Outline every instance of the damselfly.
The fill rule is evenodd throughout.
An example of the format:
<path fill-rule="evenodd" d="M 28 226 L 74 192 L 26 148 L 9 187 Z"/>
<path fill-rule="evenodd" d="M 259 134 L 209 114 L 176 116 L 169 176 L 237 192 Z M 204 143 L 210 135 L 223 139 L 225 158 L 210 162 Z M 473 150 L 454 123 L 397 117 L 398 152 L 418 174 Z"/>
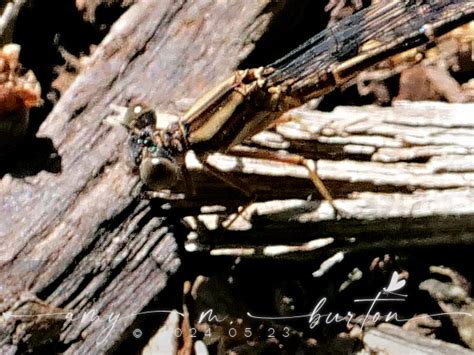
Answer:
<path fill-rule="evenodd" d="M 177 181 L 185 181 L 187 194 L 193 192 L 192 182 L 185 163 L 186 152 L 193 150 L 206 169 L 231 185 L 251 196 L 251 192 L 232 175 L 222 172 L 207 162 L 208 155 L 217 152 L 241 156 L 250 156 L 302 165 L 308 169 L 309 176 L 320 193 L 335 208 L 332 197 L 317 175 L 313 161 L 294 155 L 283 156 L 269 152 L 248 152 L 235 147 L 273 123 L 286 111 L 348 82 L 364 69 L 404 51 L 431 43 L 439 36 L 460 25 L 474 19 L 474 3 L 468 0 L 458 1 L 432 0 L 428 2 L 393 1 L 372 6 L 341 21 L 331 28 L 317 35 L 281 59 L 267 66 L 253 69 L 239 70 L 197 101 L 184 116 L 164 129 L 156 129 L 156 117 L 153 111 L 141 105 L 132 106 L 126 110 L 119 121 L 129 129 L 131 150 L 143 181 L 153 191 L 173 188 Z"/>

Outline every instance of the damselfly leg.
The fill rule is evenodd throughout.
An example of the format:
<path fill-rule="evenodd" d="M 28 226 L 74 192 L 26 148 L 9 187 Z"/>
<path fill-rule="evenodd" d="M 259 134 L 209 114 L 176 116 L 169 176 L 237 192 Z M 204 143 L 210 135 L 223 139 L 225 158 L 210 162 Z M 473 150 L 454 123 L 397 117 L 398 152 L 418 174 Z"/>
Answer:
<path fill-rule="evenodd" d="M 313 184 L 322 197 L 328 202 L 335 211 L 336 217 L 340 218 L 343 217 L 343 213 L 336 206 L 332 195 L 319 176 L 317 172 L 315 161 L 295 154 L 282 154 L 277 152 L 261 149 L 255 150 L 239 149 L 239 147 L 235 147 L 226 154 L 238 157 L 260 159 L 306 167 L 308 175 Z"/>

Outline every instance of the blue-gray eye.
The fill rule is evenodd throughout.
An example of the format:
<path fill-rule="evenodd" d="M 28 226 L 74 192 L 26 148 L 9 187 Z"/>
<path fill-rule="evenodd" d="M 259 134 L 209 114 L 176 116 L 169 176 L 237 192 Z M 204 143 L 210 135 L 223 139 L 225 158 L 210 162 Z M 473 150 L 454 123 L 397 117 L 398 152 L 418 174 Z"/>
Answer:
<path fill-rule="evenodd" d="M 164 189 L 173 187 L 178 179 L 179 173 L 177 166 L 172 160 L 164 157 L 150 157 L 143 160 L 140 165 L 140 177 L 144 184 L 151 189 L 157 191 Z"/>

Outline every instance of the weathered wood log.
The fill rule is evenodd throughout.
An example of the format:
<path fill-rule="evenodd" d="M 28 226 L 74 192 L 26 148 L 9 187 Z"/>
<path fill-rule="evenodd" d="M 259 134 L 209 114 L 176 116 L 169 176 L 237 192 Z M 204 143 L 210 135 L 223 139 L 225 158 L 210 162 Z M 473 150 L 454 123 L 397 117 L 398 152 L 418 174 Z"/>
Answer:
<path fill-rule="evenodd" d="M 209 158 L 210 162 L 221 169 L 238 175 L 247 186 L 251 186 L 262 201 L 251 206 L 248 211 L 251 224 L 237 223 L 235 229 L 247 229 L 247 232 L 230 233 L 216 245 L 213 254 L 226 253 L 243 254 L 257 256 L 270 256 L 263 247 L 275 244 L 295 245 L 311 242 L 317 239 L 334 238 L 327 248 L 320 248 L 327 257 L 339 251 L 363 251 L 388 248 L 425 247 L 436 245 L 474 245 L 474 139 L 474 105 L 427 102 L 412 103 L 401 102 L 390 108 L 373 107 L 340 107 L 332 112 L 325 113 L 303 109 L 297 109 L 288 113 L 289 122 L 277 126 L 274 132 L 267 131 L 254 137 L 252 142 L 253 150 L 263 148 L 301 154 L 307 158 L 316 159 L 318 174 L 337 198 L 335 202 L 345 216 L 338 221 L 329 203 L 325 201 L 307 201 L 308 197 L 316 193 L 303 167 L 256 159 L 215 155 Z M 212 188 L 227 197 L 234 191 L 216 180 L 205 182 L 203 174 L 197 174 L 203 193 Z M 210 229 L 215 229 L 218 219 L 212 214 L 200 217 Z M 234 192 L 237 200 L 244 204 L 245 199 Z M 200 203 L 212 202 L 201 195 Z M 308 249 L 308 255 L 314 257 L 314 249 Z M 198 165 L 190 159 L 190 165 L 197 169 Z M 213 248 L 205 243 L 197 248 Z M 290 257 L 296 250 L 289 248 Z M 309 246 L 304 244 L 299 253 Z"/>
<path fill-rule="evenodd" d="M 51 138 L 62 162 L 62 171 L 56 174 L 43 171 L 36 175 L 20 179 L 4 176 L 0 184 L 0 308 L 3 316 L 0 320 L 0 353 L 26 350 L 34 351 L 48 345 L 67 353 L 97 353 L 109 351 L 124 338 L 125 331 L 136 319 L 138 314 L 166 286 L 168 278 L 176 272 L 180 265 L 172 220 L 160 217 L 147 202 L 137 199 L 141 186 L 138 178 L 127 169 L 123 152 L 127 133 L 101 123 L 111 104 L 125 104 L 133 98 L 166 108 L 180 98 L 197 96 L 233 71 L 253 48 L 253 44 L 265 31 L 273 15 L 271 1 L 252 2 L 252 6 L 242 6 L 242 2 L 196 1 L 141 1 L 135 5 L 118 21 L 90 59 L 88 65 L 55 107 L 38 132 L 38 136 Z M 49 325 L 57 325 L 49 335 L 41 331 Z M 45 315 L 59 312 L 57 316 Z"/>
<path fill-rule="evenodd" d="M 416 190 L 436 189 L 441 190 L 468 187 L 473 187 L 473 164 L 474 104 L 450 104 L 431 102 L 408 103 L 400 102 L 392 108 L 383 108 L 372 106 L 360 107 L 339 107 L 332 112 L 327 113 L 303 109 L 292 110 L 285 117 L 289 122 L 278 125 L 275 131 L 266 131 L 253 137 L 248 151 L 263 149 L 293 153 L 317 161 L 317 172 L 336 197 L 347 197 L 348 193 L 358 191 L 411 193 Z M 315 190 L 307 178 L 307 170 L 302 167 L 260 159 L 215 154 L 209 157 L 209 162 L 222 170 L 240 175 L 247 185 L 252 187 L 262 199 L 306 197 Z M 191 169 L 199 170 L 199 164 L 190 156 L 188 164 Z M 198 175 L 195 179 L 202 179 L 201 190 L 210 189 L 210 182 L 206 187 L 205 178 Z M 196 196 L 204 201 L 204 194 Z M 221 188 L 213 184 L 215 189 Z"/>
<path fill-rule="evenodd" d="M 164 288 L 170 275 L 175 274 L 180 264 L 174 219 L 166 218 L 148 202 L 137 199 L 141 186 L 138 178 L 127 169 L 123 152 L 125 132 L 102 124 L 103 117 L 108 114 L 110 103 L 123 104 L 133 99 L 150 102 L 162 109 L 172 109 L 175 101 L 185 97 L 195 97 L 229 74 L 253 48 L 253 42 L 262 35 L 274 14 L 271 1 L 259 1 L 250 6 L 241 6 L 241 2 L 177 1 L 143 1 L 132 7 L 115 25 L 111 32 L 95 52 L 85 70 L 69 89 L 39 131 L 39 136 L 51 138 L 62 161 L 62 173 L 55 174 L 44 171 L 32 177 L 14 179 L 7 174 L 0 183 L 0 215 L 8 217 L 0 219 L 0 296 L 1 300 L 0 347 L 2 354 L 25 350 L 35 351 L 51 344 L 68 353 L 93 353 L 109 351 L 121 341 L 140 311 Z M 201 186 L 197 198 L 189 200 L 189 206 L 198 207 L 203 202 L 220 202 L 229 205 L 245 202 L 245 198 L 207 175 L 196 172 L 196 184 Z M 291 184 L 284 177 L 282 193 L 268 188 L 279 178 L 263 179 L 252 173 L 261 182 L 249 181 L 254 186 L 264 188 L 263 198 L 299 196 L 313 190 L 300 171 L 290 182 L 301 182 L 301 187 Z M 333 189 L 339 198 L 349 191 Z M 45 337 L 41 330 L 47 328 L 52 332 Z M 351 184 L 346 189 L 357 190 L 357 185 Z M 229 194 L 219 199 L 219 190 Z M 236 201 L 228 200 L 237 195 Z"/>

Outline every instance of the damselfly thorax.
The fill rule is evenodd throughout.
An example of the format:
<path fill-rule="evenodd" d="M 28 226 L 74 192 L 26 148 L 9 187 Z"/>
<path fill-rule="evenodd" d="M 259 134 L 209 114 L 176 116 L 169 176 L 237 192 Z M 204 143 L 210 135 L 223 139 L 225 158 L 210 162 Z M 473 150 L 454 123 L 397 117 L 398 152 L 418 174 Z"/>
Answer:
<path fill-rule="evenodd" d="M 293 107 L 300 105 L 300 101 L 286 94 L 286 86 L 266 88 L 266 77 L 272 73 L 274 69 L 261 67 L 256 69 L 240 70 L 217 86 L 196 102 L 182 118 L 163 129 L 156 129 L 156 116 L 153 110 L 142 105 L 134 105 L 128 108 L 120 122 L 130 130 L 129 144 L 133 159 L 139 167 L 141 180 L 150 188 L 155 191 L 172 188 L 179 181 L 185 181 L 187 193 L 193 193 L 193 186 L 185 162 L 186 153 L 191 149 L 207 170 L 248 195 L 253 194 L 234 179 L 220 172 L 206 162 L 207 155 L 217 152 L 232 154 L 232 148 L 266 128 L 284 112 Z"/>

